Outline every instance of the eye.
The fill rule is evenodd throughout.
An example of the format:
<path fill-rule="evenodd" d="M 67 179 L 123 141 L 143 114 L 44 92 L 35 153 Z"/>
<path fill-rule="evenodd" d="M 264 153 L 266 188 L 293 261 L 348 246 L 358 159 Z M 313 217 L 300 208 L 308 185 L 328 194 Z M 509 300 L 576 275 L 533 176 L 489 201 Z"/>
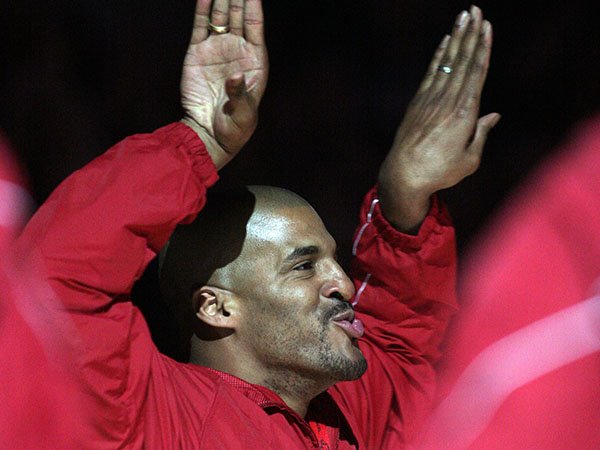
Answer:
<path fill-rule="evenodd" d="M 312 261 L 306 261 L 304 262 L 299 264 L 293 267 L 293 270 L 301 271 L 312 270 L 314 267 L 314 265 Z"/>

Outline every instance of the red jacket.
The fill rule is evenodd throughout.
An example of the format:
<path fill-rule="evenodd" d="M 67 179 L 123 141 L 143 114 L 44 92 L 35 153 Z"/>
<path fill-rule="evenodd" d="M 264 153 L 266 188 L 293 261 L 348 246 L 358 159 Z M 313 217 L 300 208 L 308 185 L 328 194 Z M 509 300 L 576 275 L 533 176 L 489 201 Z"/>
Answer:
<path fill-rule="evenodd" d="M 126 139 L 63 182 L 28 224 L 21 240 L 38 248 L 47 268 L 48 279 L 77 329 L 76 339 L 81 345 L 78 368 L 86 394 L 96 407 L 95 435 L 88 448 L 130 448 L 283 449 L 320 448 L 320 439 L 329 441 L 331 448 L 399 448 L 425 416 L 433 396 L 434 374 L 431 363 L 438 355 L 437 348 L 448 319 L 455 309 L 455 266 L 454 233 L 447 214 L 435 204 L 417 236 L 407 236 L 393 229 L 380 213 L 374 189 L 366 197 L 357 234 L 354 267 L 357 309 L 367 331 L 360 345 L 370 365 L 365 375 L 358 381 L 340 383 L 312 401 L 306 419 L 297 416 L 275 393 L 227 374 L 199 366 L 175 362 L 157 351 L 141 312 L 128 300 L 132 286 L 165 243 L 176 224 L 193 220 L 205 203 L 206 190 L 217 181 L 217 174 L 202 142 L 192 130 L 178 122 L 148 134 Z"/>

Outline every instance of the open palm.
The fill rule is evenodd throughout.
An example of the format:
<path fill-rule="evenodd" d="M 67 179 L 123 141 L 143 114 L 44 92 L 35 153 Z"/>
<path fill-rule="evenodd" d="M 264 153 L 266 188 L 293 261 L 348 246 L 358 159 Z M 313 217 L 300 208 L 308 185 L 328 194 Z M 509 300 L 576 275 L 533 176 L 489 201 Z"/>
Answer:
<path fill-rule="evenodd" d="M 213 138 L 224 153 L 226 158 L 231 159 L 250 138 L 256 126 L 258 114 L 257 109 L 266 87 L 268 75 L 268 60 L 266 47 L 264 42 L 262 6 L 260 0 L 238 0 L 224 1 L 216 0 L 211 7 L 211 0 L 198 0 L 192 38 L 185 57 L 181 85 L 182 105 L 188 118 L 192 120 Z M 209 21 L 216 25 L 229 25 L 230 32 L 223 34 L 209 33 Z"/>

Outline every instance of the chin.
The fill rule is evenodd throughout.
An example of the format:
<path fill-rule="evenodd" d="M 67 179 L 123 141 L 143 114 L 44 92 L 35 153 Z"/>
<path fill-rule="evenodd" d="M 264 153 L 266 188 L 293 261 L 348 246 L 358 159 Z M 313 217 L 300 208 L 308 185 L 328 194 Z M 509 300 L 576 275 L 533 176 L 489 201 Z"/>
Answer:
<path fill-rule="evenodd" d="M 355 380 L 361 377 L 365 372 L 367 368 L 367 362 L 361 352 L 360 357 L 355 361 L 349 362 L 343 369 L 340 374 L 341 376 L 339 381 L 350 381 Z"/>
<path fill-rule="evenodd" d="M 342 345 L 341 351 L 345 357 L 353 361 L 357 361 L 364 358 L 363 354 L 359 347 L 358 339 L 352 339 L 345 336 Z"/>
<path fill-rule="evenodd" d="M 338 381 L 349 381 L 357 379 L 367 370 L 367 362 L 361 350 L 354 343 L 349 350 L 344 349 L 343 355 L 338 359 L 333 367 L 338 376 Z"/>
<path fill-rule="evenodd" d="M 354 338 L 351 342 L 351 350 L 350 348 L 351 359 L 356 360 L 364 360 L 365 358 L 363 354 L 358 345 L 358 341 Z"/>
<path fill-rule="evenodd" d="M 340 330 L 336 329 L 328 350 L 324 355 L 323 362 L 327 361 L 325 364 L 329 367 L 328 372 L 333 375 L 333 378 L 338 381 L 351 381 L 359 378 L 367 370 L 367 362 L 363 354 L 358 345 L 358 339 L 352 339 Z"/>

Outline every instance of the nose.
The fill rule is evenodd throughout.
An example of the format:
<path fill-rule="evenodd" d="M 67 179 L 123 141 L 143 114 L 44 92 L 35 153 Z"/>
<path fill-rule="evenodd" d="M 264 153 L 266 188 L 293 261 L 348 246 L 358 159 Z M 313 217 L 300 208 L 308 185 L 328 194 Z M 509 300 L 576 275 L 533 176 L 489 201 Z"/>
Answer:
<path fill-rule="evenodd" d="M 341 267 L 336 263 L 334 263 L 328 280 L 321 286 L 321 295 L 327 298 L 334 298 L 340 300 L 349 301 L 354 296 L 355 290 L 354 285 Z"/>

